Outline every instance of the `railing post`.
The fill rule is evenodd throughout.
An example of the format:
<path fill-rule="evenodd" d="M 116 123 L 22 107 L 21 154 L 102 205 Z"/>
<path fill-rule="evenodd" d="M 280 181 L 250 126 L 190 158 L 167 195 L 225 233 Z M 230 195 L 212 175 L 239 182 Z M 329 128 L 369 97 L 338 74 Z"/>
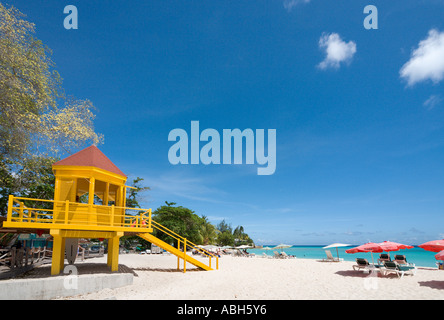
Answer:
<path fill-rule="evenodd" d="M 152 219 L 151 221 L 152 213 L 152 209 L 149 209 L 149 215 L 148 228 L 151 229 L 151 223 Z"/>
<path fill-rule="evenodd" d="M 184 271 L 182 272 L 186 273 L 186 244 L 187 240 L 188 239 L 184 238 L 184 246 L 183 250 L 184 254 L 183 253 L 184 267 Z"/>
<path fill-rule="evenodd" d="M 114 219 L 115 207 L 113 204 L 111 207 L 111 221 L 110 225 L 113 226 L 114 224 Z"/>
<path fill-rule="evenodd" d="M 66 200 L 65 205 L 65 212 L 64 223 L 67 224 L 68 224 L 69 207 L 69 200 Z"/>
<path fill-rule="evenodd" d="M 8 203 L 8 207 L 7 222 L 11 222 L 12 215 L 13 201 L 14 197 L 13 195 L 9 195 Z"/>
<path fill-rule="evenodd" d="M 19 217 L 20 222 L 23 222 L 24 205 L 24 203 L 22 202 L 20 202 Z M 29 211 L 28 214 L 29 216 Z"/>
<path fill-rule="evenodd" d="M 181 257 L 177 256 L 177 270 L 181 269 L 180 268 L 180 258 Z M 180 239 L 178 239 L 177 249 L 180 250 Z"/>

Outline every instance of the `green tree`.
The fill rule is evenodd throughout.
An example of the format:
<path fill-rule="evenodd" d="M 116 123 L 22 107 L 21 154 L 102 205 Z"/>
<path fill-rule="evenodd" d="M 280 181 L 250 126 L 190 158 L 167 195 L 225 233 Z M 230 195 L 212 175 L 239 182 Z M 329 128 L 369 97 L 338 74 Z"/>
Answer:
<path fill-rule="evenodd" d="M 7 211 L 8 195 L 17 195 L 28 198 L 41 199 L 45 199 L 49 200 L 54 198 L 55 177 L 52 170 L 52 164 L 59 159 L 51 157 L 41 157 L 36 156 L 25 159 L 22 167 L 15 166 L 11 161 L 0 162 L 0 215 L 6 215 Z M 52 203 L 46 202 L 34 202 L 24 201 L 25 206 L 52 209 Z M 17 173 L 12 169 L 18 168 Z"/>
<path fill-rule="evenodd" d="M 227 230 L 223 232 L 221 232 L 219 233 L 217 239 L 217 243 L 222 246 L 234 246 L 235 242 L 233 234 Z"/>
<path fill-rule="evenodd" d="M 232 233 L 232 229 L 231 225 L 230 225 L 225 222 L 225 220 L 223 220 L 217 225 L 217 229 L 222 233 L 226 231 L 229 231 L 227 232 Z"/>
<path fill-rule="evenodd" d="M 199 231 L 202 239 L 202 243 L 200 244 L 206 245 L 215 243 L 215 242 L 217 238 L 217 230 L 215 226 L 209 222 L 207 217 L 206 216 L 202 216 L 200 222 L 200 226 Z"/>
<path fill-rule="evenodd" d="M 203 240 L 203 237 L 200 231 L 200 227 L 202 223 L 202 218 L 197 215 L 190 209 L 180 206 L 175 206 L 177 203 L 165 201 L 166 205 L 161 206 L 153 212 L 153 219 L 157 222 L 174 232 L 196 244 L 202 244 Z M 177 245 L 177 240 L 155 229 L 155 236 L 170 244 Z"/>
<path fill-rule="evenodd" d="M 138 177 L 137 178 L 133 180 L 131 186 L 134 188 L 128 188 L 127 191 L 126 207 L 133 208 L 141 208 L 139 203 L 142 199 L 141 194 L 145 191 L 150 190 L 150 187 L 147 187 L 141 186 L 141 182 L 145 179 Z"/>
<path fill-rule="evenodd" d="M 243 226 L 238 226 L 233 230 L 230 224 L 227 224 L 224 219 L 216 226 L 219 232 L 217 236 L 217 243 L 222 246 L 226 245 L 230 246 L 247 245 L 254 245 L 253 241 L 244 231 Z"/>

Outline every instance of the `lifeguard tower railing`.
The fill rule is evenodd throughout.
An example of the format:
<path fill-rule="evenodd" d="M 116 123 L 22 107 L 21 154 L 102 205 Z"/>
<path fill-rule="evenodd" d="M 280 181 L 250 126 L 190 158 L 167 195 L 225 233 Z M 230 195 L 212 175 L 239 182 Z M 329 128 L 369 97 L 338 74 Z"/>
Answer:
<path fill-rule="evenodd" d="M 57 229 L 103 231 L 146 232 L 152 232 L 151 223 L 151 209 L 145 209 L 121 207 L 115 206 L 94 205 L 68 201 L 60 201 L 19 197 L 10 195 L 8 201 L 8 210 L 7 219 L 4 223 L 5 227 L 36 229 Z"/>
<path fill-rule="evenodd" d="M 133 233 L 153 243 L 174 254 L 179 258 L 189 262 L 207 270 L 211 270 L 211 259 L 216 258 L 216 269 L 218 269 L 218 256 L 202 248 L 160 224 L 152 220 L 152 209 L 146 209 L 86 204 L 76 202 L 26 198 L 10 195 L 8 201 L 8 207 L 7 220 L 3 222 L 3 227 L 8 228 L 39 229 L 43 230 L 50 229 L 99 231 L 117 231 Z M 166 243 L 151 234 L 154 229 L 165 234 L 176 242 L 174 246 Z M 186 254 L 191 250 L 210 260 L 208 266 Z"/>

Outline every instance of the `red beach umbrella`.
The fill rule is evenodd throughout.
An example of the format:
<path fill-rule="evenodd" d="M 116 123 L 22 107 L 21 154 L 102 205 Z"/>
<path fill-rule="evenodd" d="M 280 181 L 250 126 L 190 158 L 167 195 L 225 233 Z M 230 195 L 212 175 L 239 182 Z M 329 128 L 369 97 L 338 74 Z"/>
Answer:
<path fill-rule="evenodd" d="M 347 250 L 344 252 L 352 254 L 360 252 L 370 252 L 372 257 L 372 261 L 374 264 L 373 257 L 373 253 L 379 253 L 383 252 L 383 250 L 379 244 L 375 243 L 366 243 L 366 244 Z"/>
<path fill-rule="evenodd" d="M 444 250 L 444 240 L 433 240 L 420 245 L 418 246 L 421 248 L 428 251 L 437 252 Z"/>
<path fill-rule="evenodd" d="M 366 244 L 350 249 L 349 249 L 344 252 L 351 254 L 361 252 L 372 252 L 378 253 L 383 252 L 383 250 L 379 244 L 375 243 L 366 243 Z"/>
<path fill-rule="evenodd" d="M 413 246 L 401 244 L 399 243 L 389 241 L 385 241 L 381 243 L 379 243 L 379 244 L 383 251 L 388 252 L 392 251 L 396 251 L 406 249 L 412 249 L 413 247 Z"/>
<path fill-rule="evenodd" d="M 444 260 L 444 250 L 442 251 L 441 251 L 437 254 L 435 256 L 436 260 Z"/>

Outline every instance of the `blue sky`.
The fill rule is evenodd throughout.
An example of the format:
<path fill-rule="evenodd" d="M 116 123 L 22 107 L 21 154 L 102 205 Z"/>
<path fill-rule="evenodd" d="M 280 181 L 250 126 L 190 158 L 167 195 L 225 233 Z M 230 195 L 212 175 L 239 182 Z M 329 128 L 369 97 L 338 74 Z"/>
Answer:
<path fill-rule="evenodd" d="M 8 2 L 24 12 L 37 28 L 37 37 L 53 50 L 53 58 L 63 79 L 66 92 L 80 98 L 89 98 L 98 109 L 96 130 L 105 135 L 105 143 L 98 147 L 130 178 L 143 177 L 152 190 L 145 195 L 143 206 L 157 208 L 167 200 L 190 208 L 216 223 L 224 219 L 233 226 L 242 225 L 257 244 L 327 244 L 333 242 L 360 243 L 387 240 L 416 244 L 443 237 L 444 207 L 444 94 L 443 89 L 444 1 L 386 1 L 268 0 L 230 1 L 104 1 L 16 0 Z M 257 176 L 257 165 L 171 165 L 168 160 L 168 133 L 175 128 L 189 129 L 192 120 L 199 120 L 201 129 L 277 129 L 277 172 L 269 176 Z M 66 30 L 63 26 L 65 5 L 75 5 L 79 13 L 78 30 Z M 365 5 L 374 4 L 378 10 L 378 30 L 366 30 L 363 25 Z"/>

